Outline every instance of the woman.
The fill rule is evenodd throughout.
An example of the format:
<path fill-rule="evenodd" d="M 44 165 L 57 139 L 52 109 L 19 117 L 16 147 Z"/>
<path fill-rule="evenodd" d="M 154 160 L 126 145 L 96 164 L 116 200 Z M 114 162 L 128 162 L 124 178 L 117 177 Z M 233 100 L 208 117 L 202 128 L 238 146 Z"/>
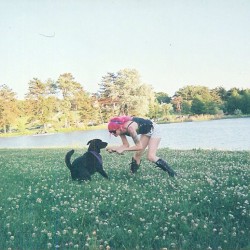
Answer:
<path fill-rule="evenodd" d="M 132 157 L 131 168 L 131 173 L 136 173 L 140 165 L 141 158 L 144 151 L 148 146 L 147 159 L 156 164 L 156 166 L 167 172 L 172 177 L 176 175 L 176 173 L 167 163 L 167 162 L 155 155 L 156 154 L 161 138 L 158 125 L 154 123 L 150 120 L 137 117 L 123 116 L 119 116 L 111 119 L 108 124 L 108 129 L 110 133 L 116 137 L 120 136 L 123 145 L 119 146 L 108 147 L 107 149 L 110 153 L 115 152 L 121 154 L 126 151 L 135 151 L 134 157 Z M 131 136 L 135 144 L 134 146 L 130 146 L 126 136 Z M 139 139 L 138 135 L 141 135 Z"/>

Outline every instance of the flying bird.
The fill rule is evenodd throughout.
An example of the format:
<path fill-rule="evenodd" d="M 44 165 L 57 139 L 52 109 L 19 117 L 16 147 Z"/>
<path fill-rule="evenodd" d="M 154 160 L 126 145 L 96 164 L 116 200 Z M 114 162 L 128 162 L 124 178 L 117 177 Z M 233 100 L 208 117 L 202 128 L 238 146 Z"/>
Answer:
<path fill-rule="evenodd" d="M 51 38 L 55 37 L 55 33 L 54 31 L 53 35 L 41 34 L 42 33 L 38 34 L 45 37 Z"/>

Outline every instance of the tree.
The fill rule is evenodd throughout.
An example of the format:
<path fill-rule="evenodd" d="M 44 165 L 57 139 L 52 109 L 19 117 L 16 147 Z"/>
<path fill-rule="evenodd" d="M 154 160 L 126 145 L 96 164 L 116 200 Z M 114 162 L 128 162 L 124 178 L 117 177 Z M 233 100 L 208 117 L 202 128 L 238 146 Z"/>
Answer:
<path fill-rule="evenodd" d="M 82 85 L 74 80 L 74 78 L 71 73 L 66 73 L 59 76 L 58 82 L 58 87 L 62 92 L 63 99 L 61 108 L 62 107 L 61 111 L 62 111 L 65 122 L 64 126 L 69 127 L 72 125 L 78 127 L 80 122 L 86 123 L 91 120 L 95 119 L 97 112 L 93 106 L 92 100 L 88 93 L 84 89 Z"/>
<path fill-rule="evenodd" d="M 151 86 L 146 84 L 141 83 L 140 77 L 138 72 L 134 69 L 124 69 L 114 73 L 109 73 L 103 77 L 100 85 L 99 98 L 101 101 L 105 100 L 104 112 L 108 114 L 107 116 L 118 115 L 123 115 L 146 116 L 149 112 L 149 108 L 155 100 L 154 93 Z M 115 112 L 110 112 L 111 110 L 115 110 Z M 109 103 L 106 102 L 109 100 Z"/>
<path fill-rule="evenodd" d="M 175 111 L 179 113 L 181 113 L 182 109 L 183 98 L 180 96 L 174 95 L 176 96 L 173 96 L 171 103 L 173 104 L 174 108 Z"/>
<path fill-rule="evenodd" d="M 156 92 L 155 94 L 157 102 L 161 104 L 162 103 L 170 103 L 171 101 L 171 97 L 167 96 L 169 95 L 163 92 Z"/>
<path fill-rule="evenodd" d="M 184 100 L 182 103 L 182 114 L 190 114 L 191 112 L 192 101 L 188 100 L 190 101 Z"/>
<path fill-rule="evenodd" d="M 202 113 L 203 114 L 215 114 L 219 112 L 219 110 L 223 108 L 223 103 L 221 98 L 218 93 L 223 93 L 223 89 L 214 89 L 210 90 L 209 88 L 202 86 L 194 86 L 190 85 L 192 86 L 187 86 L 183 88 L 176 92 L 177 94 L 175 95 L 178 95 L 182 97 L 185 102 L 186 100 L 189 105 L 191 101 L 191 108 L 192 112 L 199 112 L 195 114 L 200 114 L 201 111 Z M 199 102 L 202 106 L 203 107 L 198 108 L 198 104 Z M 193 104 L 194 100 L 196 102 Z"/>
<path fill-rule="evenodd" d="M 229 90 L 230 95 L 228 99 L 226 104 L 226 108 L 229 114 L 234 114 L 234 111 L 238 109 L 241 110 L 241 97 L 236 88 Z"/>
<path fill-rule="evenodd" d="M 0 125 L 3 129 L 4 134 L 5 133 L 11 131 L 11 127 L 17 118 L 19 113 L 18 111 L 16 95 L 7 85 L 0 85 Z"/>
<path fill-rule="evenodd" d="M 42 125 L 45 131 L 46 131 L 47 124 L 51 121 L 57 106 L 57 99 L 53 96 L 55 88 L 51 86 L 54 84 L 49 78 L 44 84 L 40 79 L 34 78 L 28 83 L 29 87 L 29 90 L 27 94 L 26 93 L 27 109 L 29 110 L 30 118 L 30 122 L 34 122 L 35 124 Z"/>
<path fill-rule="evenodd" d="M 203 114 L 207 113 L 205 111 L 205 105 L 203 101 L 202 102 L 201 98 L 197 97 L 193 99 L 192 103 L 191 110 L 193 114 Z"/>
<path fill-rule="evenodd" d="M 220 97 L 221 101 L 227 101 L 228 97 L 228 91 L 226 91 L 226 89 L 222 87 L 217 87 L 211 91 L 214 91 L 216 95 Z"/>
<path fill-rule="evenodd" d="M 94 99 L 89 96 L 84 90 L 82 90 L 77 93 L 76 98 L 79 107 L 78 109 L 79 111 L 80 121 L 84 123 L 85 124 L 97 124 L 101 123 L 101 120 L 99 116 L 99 111 L 98 107 L 96 107 Z"/>
<path fill-rule="evenodd" d="M 243 113 L 244 114 L 250 114 L 250 89 L 246 89 L 246 91 L 245 89 L 242 96 L 241 105 L 241 110 Z"/>

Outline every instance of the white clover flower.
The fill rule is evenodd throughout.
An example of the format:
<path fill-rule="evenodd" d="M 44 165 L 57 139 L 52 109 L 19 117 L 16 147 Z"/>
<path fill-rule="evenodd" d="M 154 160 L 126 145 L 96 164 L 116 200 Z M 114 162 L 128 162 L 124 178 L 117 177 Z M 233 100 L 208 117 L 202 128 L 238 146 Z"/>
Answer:
<path fill-rule="evenodd" d="M 10 236 L 10 240 L 14 240 L 14 236 L 12 236 L 14 235 Z"/>
<path fill-rule="evenodd" d="M 42 199 L 41 198 L 37 198 L 36 201 L 38 203 L 42 203 Z"/>
<path fill-rule="evenodd" d="M 175 249 L 176 245 L 175 243 L 171 243 L 170 245 L 173 249 L 174 247 Z"/>

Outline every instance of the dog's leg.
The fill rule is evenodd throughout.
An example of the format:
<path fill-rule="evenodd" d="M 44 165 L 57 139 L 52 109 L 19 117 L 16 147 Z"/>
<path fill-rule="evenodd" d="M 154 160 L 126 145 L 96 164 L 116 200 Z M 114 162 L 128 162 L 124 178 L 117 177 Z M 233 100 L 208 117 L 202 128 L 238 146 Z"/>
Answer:
<path fill-rule="evenodd" d="M 78 174 L 78 179 L 81 181 L 91 181 L 91 174 L 85 169 L 81 169 L 81 170 Z"/>
<path fill-rule="evenodd" d="M 107 174 L 103 169 L 99 169 L 98 172 L 104 177 L 108 179 L 109 179 L 108 175 Z"/>

